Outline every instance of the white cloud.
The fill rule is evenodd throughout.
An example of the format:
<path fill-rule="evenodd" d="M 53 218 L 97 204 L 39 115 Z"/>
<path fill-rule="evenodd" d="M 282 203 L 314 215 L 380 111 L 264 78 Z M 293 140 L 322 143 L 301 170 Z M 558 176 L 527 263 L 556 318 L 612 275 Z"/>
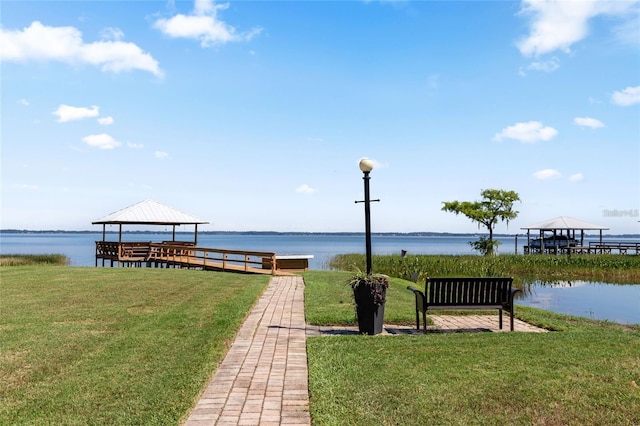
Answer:
<path fill-rule="evenodd" d="M 588 117 L 577 117 L 574 119 L 574 123 L 580 126 L 585 127 L 593 128 L 593 129 L 605 127 L 604 122 L 603 124 L 600 120 Z"/>
<path fill-rule="evenodd" d="M 584 39 L 589 34 L 589 20 L 600 15 L 610 15 L 619 17 L 627 21 L 637 19 L 637 14 L 635 6 L 638 0 L 626 1 L 604 0 L 581 0 L 577 1 L 555 0 L 523 0 L 520 14 L 531 17 L 529 35 L 516 44 L 522 54 L 526 56 L 536 56 L 558 50 L 569 52 L 572 45 Z"/>
<path fill-rule="evenodd" d="M 561 177 L 562 176 L 560 172 L 554 169 L 544 169 L 534 173 L 533 176 L 537 179 L 541 180 L 556 179 Z"/>
<path fill-rule="evenodd" d="M 578 182 L 583 180 L 584 178 L 583 174 L 581 173 L 577 173 L 573 174 L 569 177 L 569 181 L 574 182 Z"/>
<path fill-rule="evenodd" d="M 299 186 L 296 190 L 297 193 L 310 194 L 312 194 L 316 192 L 317 191 L 306 184 L 302 184 L 304 185 Z"/>
<path fill-rule="evenodd" d="M 162 72 L 159 68 L 158 63 L 150 54 L 143 51 L 135 44 L 117 40 L 86 43 L 82 40 L 82 33 L 74 27 L 50 27 L 34 21 L 30 26 L 21 30 L 8 30 L 0 29 L 0 60 L 17 62 L 36 61 L 57 61 L 73 65 L 83 63 L 100 66 L 102 70 L 117 73 L 136 69 L 150 72 L 158 77 L 162 76 Z M 112 29 L 110 37 L 117 37 L 118 33 L 114 34 Z"/>
<path fill-rule="evenodd" d="M 16 102 L 19 104 L 24 106 L 28 106 L 30 105 L 29 101 L 23 98 L 24 99 L 20 99 Z"/>
<path fill-rule="evenodd" d="M 558 69 L 560 65 L 559 64 L 559 60 L 556 56 L 546 61 L 536 61 L 529 64 L 527 68 L 528 70 L 546 72 L 552 72 Z"/>
<path fill-rule="evenodd" d="M 640 86 L 633 87 L 627 87 L 621 91 L 617 91 L 612 95 L 611 100 L 614 104 L 621 106 L 630 106 L 635 104 L 640 103 Z"/>
<path fill-rule="evenodd" d="M 504 129 L 499 133 L 495 135 L 494 140 L 501 141 L 504 139 L 512 139 L 527 143 L 533 143 L 541 140 L 545 141 L 553 139 L 559 132 L 555 129 L 549 126 L 545 126 L 540 122 L 534 121 L 523 123 L 517 123 Z"/>
<path fill-rule="evenodd" d="M 224 10 L 228 8 L 228 3 L 218 5 L 212 0 L 196 0 L 193 11 L 190 15 L 178 14 L 168 19 L 158 19 L 153 26 L 165 34 L 173 38 L 186 38 L 199 40 L 202 47 L 207 47 L 216 44 L 222 44 L 235 41 L 249 40 L 262 31 L 259 27 L 247 33 L 236 33 L 235 28 L 220 20 L 217 15 L 219 10 Z"/>
<path fill-rule="evenodd" d="M 105 117 L 102 117 L 98 118 L 98 123 L 102 125 L 110 125 L 114 123 L 114 121 L 113 117 L 109 116 Z"/>
<path fill-rule="evenodd" d="M 86 118 L 93 117 L 97 117 L 99 114 L 99 107 L 94 105 L 90 108 L 82 107 L 75 107 L 67 105 L 62 104 L 51 114 L 58 116 L 58 120 L 57 121 L 61 123 L 76 120 L 80 120 Z"/>
<path fill-rule="evenodd" d="M 161 159 L 167 158 L 170 155 L 166 152 L 160 151 L 155 151 L 155 153 L 154 154 L 156 158 Z"/>
<path fill-rule="evenodd" d="M 141 149 L 145 146 L 142 144 L 137 144 L 129 142 L 128 141 L 127 145 L 129 148 L 134 149 Z"/>
<path fill-rule="evenodd" d="M 121 143 L 117 141 L 111 136 L 103 133 L 104 134 L 93 135 L 89 135 L 83 138 L 83 140 L 87 145 L 101 149 L 112 149 L 117 147 L 121 145 Z"/>

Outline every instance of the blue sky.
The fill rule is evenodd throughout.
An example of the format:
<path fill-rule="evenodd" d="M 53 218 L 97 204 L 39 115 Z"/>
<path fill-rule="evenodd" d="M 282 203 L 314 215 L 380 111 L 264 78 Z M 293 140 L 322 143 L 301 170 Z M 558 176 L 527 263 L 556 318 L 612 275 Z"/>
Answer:
<path fill-rule="evenodd" d="M 241 1 L 221 2 L 203 1 L 0 1 L 1 130 L 1 228 L 91 230 L 93 220 L 146 199 L 153 199 L 212 222 L 204 230 L 245 231 L 363 231 L 362 181 L 357 162 L 363 157 L 374 159 L 370 195 L 382 201 L 371 206 L 373 232 L 475 232 L 479 229 L 466 218 L 441 211 L 442 201 L 478 199 L 483 189 L 496 188 L 519 192 L 518 219 L 496 227 L 496 232 L 518 233 L 521 227 L 559 216 L 569 216 L 611 228 L 609 234 L 640 232 L 640 1 Z"/>

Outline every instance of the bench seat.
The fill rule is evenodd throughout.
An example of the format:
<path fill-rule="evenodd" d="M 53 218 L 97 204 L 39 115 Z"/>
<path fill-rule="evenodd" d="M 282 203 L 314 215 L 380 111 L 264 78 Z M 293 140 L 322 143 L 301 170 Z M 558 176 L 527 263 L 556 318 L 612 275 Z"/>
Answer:
<path fill-rule="evenodd" d="M 425 284 L 425 291 L 423 292 L 411 285 L 406 288 L 415 294 L 416 308 L 416 328 L 420 330 L 420 316 L 422 316 L 424 330 L 426 333 L 426 315 L 428 310 L 456 310 L 479 309 L 499 309 L 499 328 L 503 328 L 502 314 L 503 310 L 510 313 L 510 331 L 514 330 L 513 309 L 513 302 L 514 294 L 522 290 L 512 287 L 513 278 L 499 277 L 483 277 L 481 278 L 427 278 Z"/>

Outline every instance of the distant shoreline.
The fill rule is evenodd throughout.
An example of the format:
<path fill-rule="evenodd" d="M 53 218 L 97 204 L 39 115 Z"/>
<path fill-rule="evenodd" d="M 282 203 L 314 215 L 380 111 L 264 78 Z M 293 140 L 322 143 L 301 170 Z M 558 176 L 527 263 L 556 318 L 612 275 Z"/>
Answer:
<path fill-rule="evenodd" d="M 316 235 L 339 236 L 355 236 L 364 235 L 364 232 L 324 232 L 274 231 L 199 231 L 198 235 Z M 431 237 L 469 237 L 484 236 L 489 234 L 483 233 L 458 233 L 436 232 L 373 232 L 372 235 L 377 236 L 402 236 Z M 31 230 L 9 229 L 0 229 L 0 235 L 3 234 L 102 234 L 102 231 L 79 230 L 80 231 L 64 230 Z M 121 234 L 165 234 L 172 235 L 173 231 L 132 231 L 123 230 Z M 640 238 L 640 234 L 603 234 L 603 237 L 636 238 Z M 526 237 L 527 233 L 505 234 L 498 234 L 494 233 L 494 237 L 509 237 L 522 236 Z M 176 231 L 175 234 L 186 235 L 193 234 L 193 231 Z M 586 237 L 600 236 L 598 234 L 591 234 L 585 233 Z M 106 231 L 106 234 L 118 234 L 118 231 Z M 531 232 L 532 237 L 538 233 Z"/>

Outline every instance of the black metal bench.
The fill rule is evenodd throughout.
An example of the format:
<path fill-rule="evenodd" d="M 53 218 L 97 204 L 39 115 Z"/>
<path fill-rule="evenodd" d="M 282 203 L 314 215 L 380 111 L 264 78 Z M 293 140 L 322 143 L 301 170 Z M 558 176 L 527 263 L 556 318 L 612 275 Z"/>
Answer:
<path fill-rule="evenodd" d="M 407 289 L 414 292 L 416 303 L 416 327 L 420 330 L 420 313 L 422 313 L 423 327 L 426 333 L 426 314 L 429 309 L 463 310 L 470 309 L 499 309 L 499 326 L 502 330 L 502 310 L 508 311 L 510 315 L 510 331 L 514 330 L 513 309 L 513 298 L 515 293 L 522 290 L 512 287 L 513 278 L 493 277 L 485 278 L 427 278 L 424 293 L 413 286 L 408 286 Z"/>

